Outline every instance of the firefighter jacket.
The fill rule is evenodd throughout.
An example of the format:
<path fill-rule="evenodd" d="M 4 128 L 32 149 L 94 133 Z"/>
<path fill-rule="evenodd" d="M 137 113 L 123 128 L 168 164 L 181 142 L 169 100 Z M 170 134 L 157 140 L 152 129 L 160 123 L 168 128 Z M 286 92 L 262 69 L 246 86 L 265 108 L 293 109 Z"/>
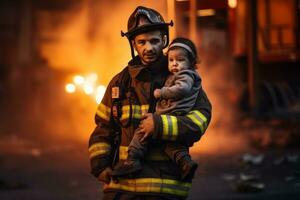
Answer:
<path fill-rule="evenodd" d="M 113 78 L 108 86 L 102 101 L 98 106 L 95 117 L 96 127 L 92 133 L 89 140 L 89 155 L 91 166 L 91 173 L 97 177 L 107 167 L 113 167 L 115 161 L 122 162 L 126 159 L 128 146 L 139 123 L 142 115 L 147 112 L 154 113 L 156 103 L 153 94 L 154 89 L 162 87 L 168 75 L 166 56 L 162 56 L 155 64 L 147 66 L 142 65 L 140 59 L 137 57 L 130 61 L 127 67 Z M 184 181 L 180 180 L 180 170 L 178 166 L 172 162 L 164 152 L 163 143 L 167 141 L 171 141 L 191 146 L 203 135 L 211 119 L 211 105 L 204 91 L 201 89 L 194 107 L 189 113 L 184 116 L 159 115 L 154 114 L 154 121 L 155 127 L 146 157 L 142 161 L 142 170 L 128 178 L 119 179 L 118 183 L 112 181 L 103 185 L 103 192 L 116 191 L 131 192 L 139 194 L 165 196 L 169 196 L 182 199 L 186 198 L 191 187 L 191 180 Z M 129 75 L 131 80 L 123 82 L 119 80 Z"/>

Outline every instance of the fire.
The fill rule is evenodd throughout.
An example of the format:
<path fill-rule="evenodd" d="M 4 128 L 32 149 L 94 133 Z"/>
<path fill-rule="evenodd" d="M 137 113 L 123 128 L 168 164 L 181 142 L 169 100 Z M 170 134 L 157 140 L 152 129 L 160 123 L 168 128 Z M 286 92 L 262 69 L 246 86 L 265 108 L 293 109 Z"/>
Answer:
<path fill-rule="evenodd" d="M 236 8 L 237 4 L 237 0 L 228 0 L 228 6 L 231 8 Z"/>
<path fill-rule="evenodd" d="M 98 77 L 96 73 L 92 73 L 85 76 L 81 75 L 76 75 L 72 77 L 73 82 L 71 83 L 67 83 L 65 86 L 65 91 L 68 93 L 75 93 L 75 91 L 77 91 L 89 96 L 90 96 L 99 104 L 101 101 L 104 95 L 106 88 L 104 85 L 97 85 Z"/>
<path fill-rule="evenodd" d="M 94 91 L 94 87 L 89 83 L 85 83 L 87 84 L 84 84 L 83 89 L 86 95 L 92 95 Z"/>
<path fill-rule="evenodd" d="M 73 77 L 73 82 L 77 85 L 82 85 L 83 84 L 85 80 L 83 76 L 79 75 L 77 75 Z"/>
<path fill-rule="evenodd" d="M 71 83 L 68 83 L 67 85 L 66 83 L 65 90 L 67 93 L 74 93 L 76 89 L 75 85 Z"/>
<path fill-rule="evenodd" d="M 99 104 L 101 101 L 104 95 L 106 88 L 102 85 L 101 85 L 97 87 L 96 92 L 96 102 Z"/>

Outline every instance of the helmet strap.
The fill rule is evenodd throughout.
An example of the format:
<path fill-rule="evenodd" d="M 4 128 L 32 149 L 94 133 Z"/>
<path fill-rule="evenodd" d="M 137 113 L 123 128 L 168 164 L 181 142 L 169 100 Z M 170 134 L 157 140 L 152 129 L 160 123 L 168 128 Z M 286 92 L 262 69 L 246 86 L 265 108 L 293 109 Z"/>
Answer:
<path fill-rule="evenodd" d="M 167 35 L 168 33 L 164 34 L 163 33 L 163 38 L 162 38 L 164 43 L 163 48 L 167 47 L 169 42 L 169 36 Z"/>
<path fill-rule="evenodd" d="M 131 53 L 132 59 L 135 57 L 134 48 L 132 44 L 132 42 L 128 37 L 129 45 L 130 43 Z"/>

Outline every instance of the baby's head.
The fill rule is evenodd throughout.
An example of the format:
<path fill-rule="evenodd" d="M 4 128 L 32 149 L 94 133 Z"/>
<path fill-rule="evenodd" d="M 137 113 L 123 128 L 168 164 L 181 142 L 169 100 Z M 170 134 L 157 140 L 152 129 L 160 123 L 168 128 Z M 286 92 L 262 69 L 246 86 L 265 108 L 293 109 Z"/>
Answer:
<path fill-rule="evenodd" d="M 173 40 L 169 46 L 167 53 L 168 55 L 168 67 L 170 72 L 174 73 L 178 72 L 182 70 L 190 69 L 194 69 L 196 68 L 197 58 L 197 53 L 196 48 L 194 44 L 191 40 L 184 38 L 177 38 Z"/>

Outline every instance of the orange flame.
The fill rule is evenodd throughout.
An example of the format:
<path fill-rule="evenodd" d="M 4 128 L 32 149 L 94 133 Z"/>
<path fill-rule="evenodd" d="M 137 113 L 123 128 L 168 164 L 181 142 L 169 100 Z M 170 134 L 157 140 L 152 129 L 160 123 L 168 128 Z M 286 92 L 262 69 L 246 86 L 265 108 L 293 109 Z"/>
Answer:
<path fill-rule="evenodd" d="M 98 77 L 96 73 L 92 73 L 85 76 L 81 75 L 76 75 L 72 77 L 73 82 L 72 83 L 68 83 L 65 85 L 65 89 L 67 93 L 73 93 L 76 91 L 82 91 L 85 95 L 92 96 L 97 103 L 99 104 L 101 101 L 104 95 L 106 88 L 104 85 L 97 85 L 97 83 Z"/>

